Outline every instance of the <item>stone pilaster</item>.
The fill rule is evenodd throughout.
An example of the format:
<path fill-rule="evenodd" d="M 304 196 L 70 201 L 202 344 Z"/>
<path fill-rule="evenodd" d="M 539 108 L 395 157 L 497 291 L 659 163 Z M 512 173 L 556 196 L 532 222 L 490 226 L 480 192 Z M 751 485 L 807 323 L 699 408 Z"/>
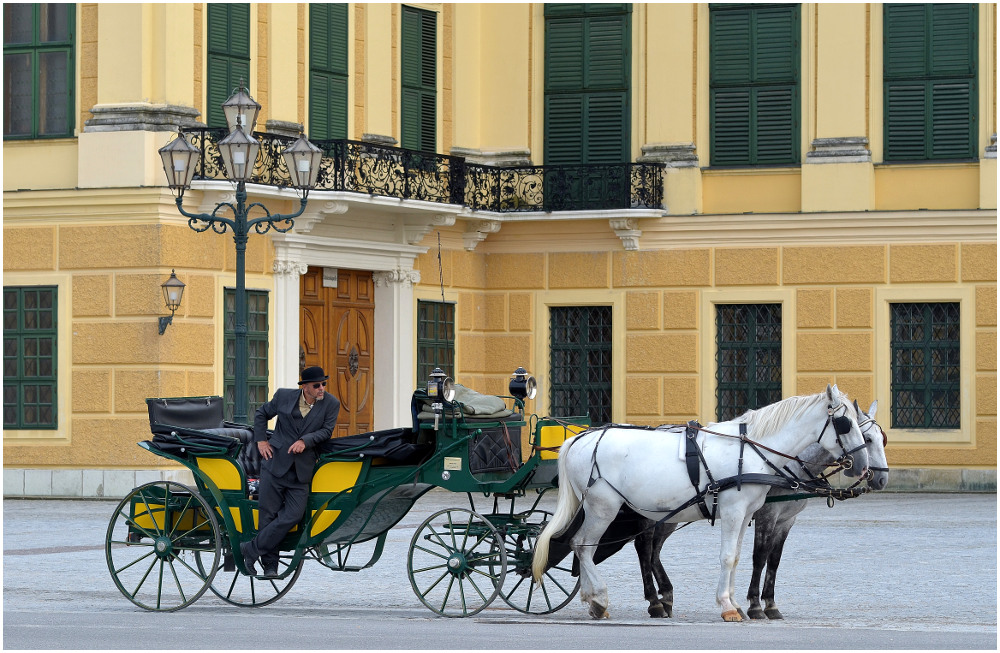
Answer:
<path fill-rule="evenodd" d="M 299 314 L 300 278 L 308 269 L 307 264 L 298 260 L 282 259 L 275 259 L 272 268 L 274 273 L 275 293 L 275 335 L 276 339 L 275 364 L 275 387 L 295 387 L 299 377 L 299 335 L 300 331 Z"/>

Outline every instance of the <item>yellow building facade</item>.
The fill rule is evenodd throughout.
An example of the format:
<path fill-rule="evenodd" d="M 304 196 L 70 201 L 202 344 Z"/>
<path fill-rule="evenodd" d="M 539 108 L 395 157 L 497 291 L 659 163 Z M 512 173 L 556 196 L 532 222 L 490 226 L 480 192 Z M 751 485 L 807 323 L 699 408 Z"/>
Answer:
<path fill-rule="evenodd" d="M 453 329 L 443 337 L 455 381 L 484 392 L 503 393 L 513 368 L 524 366 L 539 379 L 540 392 L 529 409 L 542 416 L 566 410 L 572 377 L 562 369 L 565 322 L 588 314 L 604 331 L 599 391 L 609 420 L 643 425 L 716 420 L 745 387 L 777 397 L 813 393 L 834 382 L 864 407 L 877 399 L 894 488 L 995 490 L 997 454 L 996 4 L 980 4 L 967 15 L 966 70 L 913 77 L 892 45 L 912 19 L 875 4 L 760 5 L 757 9 L 684 3 L 619 5 L 591 11 L 586 5 L 353 3 L 322 10 L 306 4 L 251 4 L 226 15 L 215 4 L 80 4 L 57 16 L 40 4 L 18 17 L 35 36 L 5 43 L 5 62 L 25 60 L 25 97 L 5 97 L 5 113 L 23 117 L 5 122 L 3 240 L 5 307 L 4 496 L 121 496 L 140 482 L 179 474 L 135 445 L 150 438 L 144 398 L 226 394 L 227 312 L 236 266 L 231 234 L 197 233 L 177 211 L 156 152 L 181 128 L 210 144 L 212 100 L 239 74 L 262 107 L 257 129 L 270 137 L 320 133 L 339 180 L 312 191 L 306 211 L 289 233 L 253 234 L 247 250 L 247 287 L 264 299 L 258 330 L 262 393 L 295 384 L 303 361 L 335 367 L 341 343 L 355 354 L 335 391 L 372 415 L 341 417 L 369 430 L 408 424 L 410 394 L 425 370 L 424 310 L 444 306 Z M 42 287 L 52 351 L 42 424 L 32 422 L 23 323 Z M 912 156 L 896 134 L 908 124 L 896 94 L 927 87 L 928 154 Z M 790 90 L 789 127 L 779 129 L 794 149 L 784 163 L 768 160 L 767 98 L 778 87 Z M 183 199 L 188 210 L 208 211 L 232 197 L 234 185 L 203 167 Z M 770 344 L 741 346 L 722 306 L 767 313 Z M 291 189 L 263 181 L 249 186 L 251 200 L 287 214 L 297 203 Z M 173 269 L 186 285 L 182 305 L 163 334 L 156 319 L 165 313 L 160 287 Z M 914 325 L 924 309 L 944 312 L 947 347 L 926 339 L 916 355 L 903 332 L 936 331 L 938 322 Z M 617 204 L 585 194 L 595 177 L 606 179 L 627 168 L 625 200 Z M 746 37 L 749 82 L 730 82 L 726 39 Z M 749 159 L 733 158 L 725 125 L 748 115 Z M 768 43 L 780 43 L 791 64 L 788 80 L 767 80 Z M 938 81 L 974 89 L 948 123 Z M 934 139 L 959 123 L 966 125 L 968 152 L 956 154 Z M 915 382 L 941 416 L 915 424 Z M 246 35 L 244 54 L 220 51 L 221 27 Z M 365 305 L 355 330 L 340 332 L 331 319 Z M 907 369 L 917 355 L 944 359 L 923 377 Z M 597 35 L 613 28 L 622 47 L 608 55 Z M 45 68 L 48 54 L 66 62 L 62 82 Z M 610 122 L 603 119 L 607 98 L 624 98 Z M 746 96 L 749 109 L 726 113 L 725 102 Z M 561 110 L 579 100 L 583 116 L 577 124 Z M 403 181 L 372 186 L 376 168 Z M 335 56 L 319 53 L 319 24 Z M 600 154 L 608 133 L 619 159 Z M 926 30 L 946 21 L 927 8 Z M 63 20 L 67 34 L 51 36 L 54 20 Z M 359 292 L 327 300 L 356 282 Z M 636 194 L 649 173 L 656 188 Z M 767 32 L 772 18 L 786 33 Z"/>

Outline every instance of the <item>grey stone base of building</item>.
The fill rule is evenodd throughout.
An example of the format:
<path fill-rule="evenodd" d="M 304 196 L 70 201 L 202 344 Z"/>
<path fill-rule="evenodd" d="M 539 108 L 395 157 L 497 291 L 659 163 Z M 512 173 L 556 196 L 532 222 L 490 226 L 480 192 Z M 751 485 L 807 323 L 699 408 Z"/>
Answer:
<path fill-rule="evenodd" d="M 141 470 L 103 469 L 18 469 L 4 468 L 3 473 L 3 498 L 98 498 L 121 499 L 136 487 L 150 482 L 163 480 L 174 481 L 190 486 L 194 485 L 193 475 L 186 469 Z"/>
<path fill-rule="evenodd" d="M 947 469 L 925 468 L 908 468 L 892 467 L 889 473 L 889 481 L 885 492 L 984 492 L 995 493 L 997 489 L 997 476 L 996 469 Z M 840 474 L 835 486 L 846 487 L 854 483 L 855 479 L 849 479 Z"/>
<path fill-rule="evenodd" d="M 194 482 L 191 472 L 187 469 L 139 470 L 81 470 L 3 469 L 3 498 L 96 498 L 120 499 L 136 487 L 152 481 L 167 480 L 193 486 Z M 885 492 L 981 492 L 996 493 L 996 469 L 961 469 L 893 468 L 890 473 L 889 485 Z M 854 480 L 842 476 L 836 484 L 843 487 L 851 485 Z"/>

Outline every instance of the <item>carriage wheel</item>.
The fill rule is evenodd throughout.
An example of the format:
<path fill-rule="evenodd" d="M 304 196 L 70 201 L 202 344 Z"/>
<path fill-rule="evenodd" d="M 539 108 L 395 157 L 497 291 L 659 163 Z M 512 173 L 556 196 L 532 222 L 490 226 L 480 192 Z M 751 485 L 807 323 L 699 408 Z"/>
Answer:
<path fill-rule="evenodd" d="M 182 484 L 169 481 L 157 481 L 137 487 L 117 505 L 108 527 L 106 541 L 106 559 L 111 576 L 119 590 L 132 602 L 142 608 L 155 611 L 173 611 L 186 607 L 198 599 L 210 586 L 220 558 L 221 538 L 215 512 L 197 492 Z M 211 563 L 202 566 L 195 559 L 200 556 Z"/>
<path fill-rule="evenodd" d="M 495 527 L 478 514 L 464 509 L 446 509 L 434 514 L 417 528 L 411 542 L 407 564 L 409 578 L 414 591 L 423 604 L 439 615 L 451 617 L 462 617 L 474 615 L 490 604 L 498 595 L 506 568 L 506 553 L 501 544 L 502 539 Z"/>
<path fill-rule="evenodd" d="M 243 607 L 259 607 L 273 603 L 286 594 L 298 579 L 303 567 L 301 558 L 297 563 L 295 569 L 289 572 L 293 559 L 293 552 L 282 552 L 279 556 L 278 566 L 279 578 L 267 579 L 244 575 L 234 567 L 232 571 L 225 571 L 226 559 L 231 553 L 216 562 L 214 577 L 210 590 L 221 599 L 231 604 Z M 210 556 L 202 557 L 199 553 L 197 560 L 199 570 L 207 570 L 211 561 Z"/>
<path fill-rule="evenodd" d="M 527 614 L 547 614 L 557 611 L 569 603 L 579 590 L 579 578 L 572 575 L 572 554 L 545 572 L 542 586 L 535 584 L 532 578 L 531 565 L 538 536 L 550 518 L 552 513 L 544 511 L 532 511 L 521 521 L 510 524 L 504 530 L 504 544 L 506 548 L 508 565 L 500 592 L 501 599 L 514 609 Z"/>

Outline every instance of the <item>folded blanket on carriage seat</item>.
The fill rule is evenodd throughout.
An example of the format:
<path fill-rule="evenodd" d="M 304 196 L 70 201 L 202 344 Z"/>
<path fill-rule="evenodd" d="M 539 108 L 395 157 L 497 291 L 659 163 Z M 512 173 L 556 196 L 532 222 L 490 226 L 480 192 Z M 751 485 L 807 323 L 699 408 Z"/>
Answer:
<path fill-rule="evenodd" d="M 459 384 L 455 384 L 455 396 L 452 406 L 460 406 L 463 416 L 486 420 L 493 419 L 499 420 L 514 414 L 513 410 L 507 408 L 506 403 L 503 399 L 494 395 L 483 394 Z M 418 420 L 434 420 L 434 415 L 430 402 L 425 400 L 418 415 Z M 459 413 L 455 408 L 445 408 L 445 414 L 455 416 Z"/>

